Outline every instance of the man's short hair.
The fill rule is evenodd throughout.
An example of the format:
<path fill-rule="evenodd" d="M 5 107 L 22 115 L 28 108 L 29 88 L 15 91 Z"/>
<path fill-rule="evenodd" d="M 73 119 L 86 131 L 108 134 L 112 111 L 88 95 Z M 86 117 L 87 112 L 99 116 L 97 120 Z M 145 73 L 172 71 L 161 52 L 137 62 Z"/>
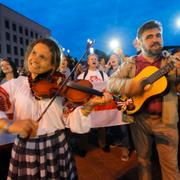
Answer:
<path fill-rule="evenodd" d="M 161 23 L 157 21 L 152 20 L 150 21 L 149 21 L 145 23 L 141 26 L 139 28 L 137 32 L 137 36 L 139 40 L 140 39 L 144 31 L 145 32 L 146 30 L 155 29 L 156 28 L 160 30 L 161 31 L 162 31 L 162 27 Z"/>

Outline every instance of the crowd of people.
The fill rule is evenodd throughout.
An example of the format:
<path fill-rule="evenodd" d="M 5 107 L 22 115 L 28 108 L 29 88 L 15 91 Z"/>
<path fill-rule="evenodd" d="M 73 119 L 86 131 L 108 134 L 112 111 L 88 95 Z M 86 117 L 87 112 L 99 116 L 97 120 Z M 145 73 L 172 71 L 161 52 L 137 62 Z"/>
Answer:
<path fill-rule="evenodd" d="M 178 160 L 178 155 L 179 133 L 178 126 L 179 114 L 179 102 L 180 84 L 179 80 L 180 70 L 180 48 L 173 49 L 171 53 L 162 54 L 163 48 L 162 25 L 156 21 L 148 21 L 138 28 L 134 44 L 138 54 L 126 57 L 120 49 L 106 57 L 102 57 L 96 53 L 88 54 L 86 66 L 79 62 L 73 74 L 71 71 L 75 65 L 69 56 L 64 55 L 56 42 L 49 38 L 44 38 L 38 39 L 31 43 L 28 48 L 25 56 L 24 67 L 18 71 L 15 64 L 6 58 L 1 59 L 0 64 L 0 126 L 1 134 L 13 134 L 14 142 L 8 175 L 8 179 L 62 179 L 78 179 L 78 175 L 72 151 L 73 145 L 69 139 L 70 134 L 78 134 L 75 142 L 79 155 L 84 156 L 88 153 L 89 134 L 96 132 L 98 145 L 104 152 L 109 152 L 113 146 L 120 146 L 122 150 L 121 161 L 128 161 L 130 157 L 130 151 L 135 149 L 139 165 L 139 180 L 152 180 L 151 167 L 151 159 L 154 145 L 157 150 L 163 180 L 176 180 L 180 179 Z M 52 100 L 52 96 L 41 97 L 34 92 L 33 85 L 43 79 L 49 80 L 55 72 L 60 72 L 64 78 L 71 80 L 88 80 L 93 85 L 93 89 L 103 92 L 103 96 L 92 96 L 82 105 L 75 105 L 65 114 L 68 107 L 68 103 L 66 97 L 61 94 Z M 104 112 L 103 116 L 107 116 L 104 121 L 107 121 L 106 125 L 97 127 L 93 123 L 92 118 L 98 121 L 99 118 L 104 118 L 96 115 L 95 110 L 99 105 Z M 121 97 L 120 101 L 115 104 L 122 103 L 122 112 L 116 108 L 108 116 L 109 111 L 105 108 L 107 104 L 114 102 L 113 96 Z M 115 121 L 115 117 L 119 117 L 122 119 L 114 126 L 108 125 L 107 117 L 112 118 L 111 121 Z"/>

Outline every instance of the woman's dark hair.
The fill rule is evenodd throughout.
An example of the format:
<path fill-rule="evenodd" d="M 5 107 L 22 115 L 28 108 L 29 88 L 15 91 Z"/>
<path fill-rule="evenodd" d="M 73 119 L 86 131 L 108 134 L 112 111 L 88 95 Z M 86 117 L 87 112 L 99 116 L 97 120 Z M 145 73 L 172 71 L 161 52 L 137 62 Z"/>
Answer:
<path fill-rule="evenodd" d="M 55 65 L 55 71 L 57 70 L 60 64 L 60 63 L 62 56 L 62 52 L 60 48 L 59 47 L 56 42 L 49 38 L 40 38 L 42 39 L 38 39 L 34 41 L 28 46 L 25 56 L 24 67 L 25 65 L 26 70 L 28 70 L 27 63 L 28 58 L 33 48 L 33 47 L 39 43 L 41 43 L 47 45 L 52 55 L 52 64 Z"/>
<path fill-rule="evenodd" d="M 14 62 L 8 59 L 8 58 L 4 58 L 0 60 L 0 62 L 5 61 L 9 63 L 11 67 L 13 72 L 14 78 L 17 78 L 18 76 L 17 68 Z M 3 79 L 6 75 L 1 69 L 0 76 L 0 78 Z"/>

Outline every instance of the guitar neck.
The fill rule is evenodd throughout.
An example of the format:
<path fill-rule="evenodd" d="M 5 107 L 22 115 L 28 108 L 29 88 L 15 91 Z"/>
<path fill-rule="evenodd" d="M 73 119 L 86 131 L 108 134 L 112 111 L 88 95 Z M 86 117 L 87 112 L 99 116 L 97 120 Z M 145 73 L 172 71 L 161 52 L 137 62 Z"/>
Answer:
<path fill-rule="evenodd" d="M 168 63 L 168 64 L 161 68 L 157 71 L 147 78 L 148 83 L 152 84 L 153 83 L 169 72 L 171 70 L 174 68 L 174 62 L 172 61 Z"/>

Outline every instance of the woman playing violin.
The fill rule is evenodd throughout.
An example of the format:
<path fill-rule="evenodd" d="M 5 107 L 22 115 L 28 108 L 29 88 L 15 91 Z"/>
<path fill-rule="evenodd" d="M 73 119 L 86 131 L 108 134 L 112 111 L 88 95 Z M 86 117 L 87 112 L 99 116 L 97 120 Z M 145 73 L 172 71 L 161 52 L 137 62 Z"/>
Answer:
<path fill-rule="evenodd" d="M 57 44 L 51 39 L 44 38 L 34 41 L 29 47 L 26 53 L 25 59 L 25 63 L 29 72 L 29 77 L 22 76 L 7 82 L 0 86 L 0 129 L 5 132 L 10 133 L 15 133 L 17 134 L 12 151 L 12 155 L 8 175 L 8 179 L 74 179 L 78 179 L 75 163 L 70 150 L 65 133 L 65 128 L 70 128 L 71 131 L 78 133 L 84 133 L 89 131 L 91 127 L 91 123 L 89 119 L 89 114 L 95 105 L 105 103 L 111 100 L 111 95 L 104 93 L 104 96 L 91 98 L 84 106 L 78 106 L 66 119 L 63 115 L 63 97 L 59 96 L 56 98 L 38 123 L 37 120 L 49 103 L 50 102 L 50 98 L 37 99 L 32 92 L 32 86 L 31 82 L 39 76 L 48 73 L 52 73 L 58 69 L 61 58 L 61 52 Z M 14 116 L 13 123 L 9 123 L 7 116 L 4 112 L 10 107 L 12 104 L 14 108 Z"/>

